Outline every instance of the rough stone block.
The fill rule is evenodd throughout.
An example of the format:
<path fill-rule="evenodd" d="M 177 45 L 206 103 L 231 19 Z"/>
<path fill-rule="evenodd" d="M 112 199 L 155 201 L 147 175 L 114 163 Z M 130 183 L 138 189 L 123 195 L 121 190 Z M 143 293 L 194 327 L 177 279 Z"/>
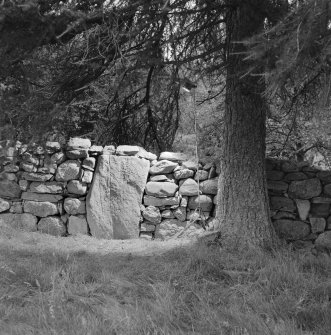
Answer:
<path fill-rule="evenodd" d="M 173 197 L 178 189 L 178 185 L 174 183 L 168 182 L 148 182 L 146 185 L 145 191 L 147 195 L 163 198 L 164 197 Z"/>
<path fill-rule="evenodd" d="M 24 209 L 24 212 L 33 214 L 34 215 L 40 217 L 45 217 L 53 215 L 58 214 L 58 209 L 57 204 L 48 202 L 27 201 L 25 201 L 23 205 Z"/>
<path fill-rule="evenodd" d="M 180 197 L 177 196 L 173 197 L 163 198 L 159 198 L 147 195 L 145 195 L 144 198 L 144 205 L 147 206 L 153 206 L 160 207 L 167 206 L 171 206 L 176 205 L 174 206 L 179 206 L 180 202 Z"/>
<path fill-rule="evenodd" d="M 149 172 L 151 175 L 162 174 L 167 174 L 173 172 L 173 171 L 178 165 L 178 163 L 167 160 L 163 160 L 159 161 L 150 168 Z"/>
<path fill-rule="evenodd" d="M 319 233 L 324 231 L 326 226 L 326 220 L 323 218 L 310 217 L 309 219 L 311 227 L 311 232 L 314 233 Z"/>
<path fill-rule="evenodd" d="M 79 162 L 74 160 L 69 160 L 67 161 L 66 161 L 60 165 L 58 167 L 55 178 L 58 181 L 67 181 L 77 179 L 79 179 L 80 174 L 81 166 Z"/>
<path fill-rule="evenodd" d="M 189 199 L 188 208 L 193 209 L 195 209 L 199 207 L 199 204 L 201 210 L 206 212 L 210 212 L 212 210 L 213 204 L 213 197 L 212 197 L 209 195 L 201 195 L 198 197 L 199 196 L 190 197 Z"/>
<path fill-rule="evenodd" d="M 57 182 L 53 181 L 55 182 L 31 182 L 29 190 L 31 191 L 29 192 L 40 193 L 58 194 L 62 194 L 64 190 L 65 186 L 63 182 Z"/>
<path fill-rule="evenodd" d="M 179 193 L 182 195 L 187 196 L 197 196 L 199 192 L 198 185 L 196 181 L 191 178 L 188 179 L 180 181 Z"/>
<path fill-rule="evenodd" d="M 302 199 L 309 199 L 314 197 L 318 197 L 321 193 L 322 192 L 322 188 L 320 180 L 316 178 L 312 179 L 310 179 L 299 181 L 292 181 L 290 184 L 289 190 L 289 194 L 291 198 Z"/>
<path fill-rule="evenodd" d="M 152 223 L 157 224 L 161 222 L 161 214 L 159 208 L 158 208 L 154 206 L 149 206 L 145 208 L 142 213 L 144 219 Z"/>
<path fill-rule="evenodd" d="M 193 177 L 194 173 L 195 172 L 189 169 L 181 169 L 174 172 L 174 177 L 176 180 L 185 179 Z"/>
<path fill-rule="evenodd" d="M 162 152 L 160 155 L 159 160 L 166 160 L 176 162 L 183 162 L 187 160 L 187 155 L 182 153 L 168 152 Z"/>
<path fill-rule="evenodd" d="M 22 192 L 20 187 L 16 182 L 4 179 L 0 180 L 0 197 L 5 198 L 12 199 L 19 198 Z"/>
<path fill-rule="evenodd" d="M 268 190 L 270 190 L 276 193 L 283 193 L 287 192 L 288 188 L 288 184 L 286 182 L 282 181 L 276 181 L 268 180 L 267 182 L 267 186 Z"/>
<path fill-rule="evenodd" d="M 39 223 L 38 224 L 38 231 L 49 234 L 55 236 L 64 236 L 66 233 L 66 227 L 61 218 L 56 216 L 51 216 L 44 218 L 40 219 Z"/>
<path fill-rule="evenodd" d="M 82 182 L 78 180 L 71 180 L 67 185 L 67 187 L 68 193 L 80 195 L 85 195 L 87 192 L 87 184 Z"/>
<path fill-rule="evenodd" d="M 85 214 L 86 212 L 86 202 L 75 198 L 66 198 L 64 201 L 64 210 L 69 214 L 74 215 L 81 214 Z"/>
<path fill-rule="evenodd" d="M 294 204 L 293 200 L 290 199 L 285 197 L 271 197 L 270 202 L 270 208 L 273 210 L 278 210 L 290 212 L 295 212 L 296 208 L 295 204 Z"/>
<path fill-rule="evenodd" d="M 93 157 L 89 157 L 85 158 L 82 164 L 82 167 L 91 171 L 94 171 L 95 166 L 96 162 L 96 159 Z"/>
<path fill-rule="evenodd" d="M 71 215 L 69 218 L 68 223 L 68 234 L 73 235 L 87 235 L 88 233 L 88 226 L 86 218 L 84 215 L 80 215 L 76 216 Z"/>
<path fill-rule="evenodd" d="M 22 178 L 29 181 L 43 181 L 41 182 L 49 181 L 53 176 L 53 174 L 49 174 L 29 172 L 25 172 L 22 174 Z"/>
<path fill-rule="evenodd" d="M 91 142 L 89 139 L 77 138 L 70 138 L 67 144 L 67 150 L 72 150 L 79 149 L 84 148 L 82 149 L 87 149 L 91 147 Z"/>
<path fill-rule="evenodd" d="M 282 238 L 284 238 L 288 240 L 298 240 L 304 238 L 308 236 L 310 232 L 310 226 L 302 221 L 288 220 L 282 219 L 284 220 L 277 220 L 273 222 L 273 224 L 278 235 Z"/>
<path fill-rule="evenodd" d="M 121 145 L 117 147 L 116 151 L 116 155 L 125 156 L 134 156 L 139 153 L 140 149 L 141 148 L 137 146 L 125 145 Z"/>
<path fill-rule="evenodd" d="M 216 195 L 218 190 L 218 178 L 214 178 L 216 179 L 211 179 L 204 181 L 200 183 L 200 189 L 203 194 L 205 194 Z"/>
<path fill-rule="evenodd" d="M 23 192 L 21 196 L 21 199 L 24 200 L 28 200 L 42 202 L 50 202 L 55 203 L 63 199 L 63 196 L 58 194 L 43 194 L 28 192 Z"/>
<path fill-rule="evenodd" d="M 88 156 L 88 150 L 87 148 L 83 149 L 84 148 L 80 149 L 70 150 L 66 151 L 66 156 L 70 159 L 74 160 L 75 159 L 87 158 Z"/>

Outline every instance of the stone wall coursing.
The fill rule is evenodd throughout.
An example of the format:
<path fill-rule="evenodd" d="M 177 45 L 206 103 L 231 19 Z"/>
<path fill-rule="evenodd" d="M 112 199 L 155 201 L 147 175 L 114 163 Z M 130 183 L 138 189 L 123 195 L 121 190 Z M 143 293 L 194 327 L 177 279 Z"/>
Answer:
<path fill-rule="evenodd" d="M 215 211 L 218 177 L 218 169 L 215 163 L 193 162 L 182 153 L 162 152 L 159 157 L 137 146 L 92 146 L 89 139 L 71 138 L 64 147 L 57 142 L 47 142 L 44 146 L 34 145 L 24 145 L 19 142 L 4 141 L 0 143 L 0 226 L 8 225 L 28 231 L 38 231 L 58 236 L 81 234 L 90 234 L 97 237 L 118 238 L 128 238 L 136 236 L 166 239 L 184 230 L 192 217 L 196 218 L 199 207 L 203 223 L 210 224 L 215 216 Z M 266 163 L 267 177 L 272 222 L 279 236 L 299 247 L 310 247 L 314 245 L 331 250 L 331 171 L 323 171 L 310 166 L 305 162 L 300 163 L 267 159 Z M 109 206 L 109 211 L 114 213 L 114 218 L 105 218 L 102 229 L 96 228 L 95 217 L 102 214 L 102 201 L 111 202 L 117 192 L 121 205 Z M 126 186 L 137 191 L 132 197 L 137 204 L 141 202 L 140 209 L 133 210 L 125 200 Z M 98 171 L 98 178 L 94 178 L 96 165 L 106 159 L 111 162 L 111 173 Z M 205 231 L 201 225 L 193 224 L 185 232 L 184 237 L 196 236 Z M 103 173 L 109 174 L 110 180 L 103 182 L 100 178 Z M 142 172 L 139 178 L 135 177 L 135 172 L 141 164 Z M 97 186 L 93 196 L 91 185 L 94 179 Z M 105 197 L 99 194 L 101 188 L 105 188 Z M 136 222 L 137 228 L 130 226 L 131 221 Z M 126 223 L 120 228 L 122 216 Z M 110 156 L 119 156 L 119 159 L 108 159 Z M 114 234 L 114 223 L 119 236 Z M 103 185 L 109 185 L 109 193 Z M 121 156 L 128 157 L 123 160 Z"/>
<path fill-rule="evenodd" d="M 189 160 L 185 154 L 169 152 L 162 152 L 158 160 L 152 161 L 146 186 L 141 211 L 140 236 L 154 238 L 166 239 L 175 235 L 183 230 L 189 223 L 193 216 L 196 218 L 200 217 L 205 224 L 209 223 L 215 215 L 215 197 L 217 193 L 217 185 L 218 181 L 215 164 L 204 164 Z M 203 226 L 195 222 L 185 231 L 183 236 L 188 237 L 196 236 L 204 232 Z"/>
<path fill-rule="evenodd" d="M 0 226 L 4 224 L 18 225 L 22 228 L 31 231 L 32 229 L 58 236 L 63 236 L 67 234 L 89 233 L 86 217 L 85 199 L 92 181 L 97 155 L 102 152 L 102 147 L 91 146 L 91 141 L 87 139 L 71 138 L 64 148 L 57 142 L 46 142 L 43 146 L 35 144 L 24 145 L 19 142 L 12 143 L 8 141 L 0 143 Z"/>
<path fill-rule="evenodd" d="M 266 163 L 268 192 L 270 200 L 271 218 L 276 231 L 279 236 L 299 247 L 312 247 L 315 243 L 315 247 L 331 249 L 331 171 L 323 171 L 311 166 L 306 162 L 302 162 L 298 163 L 289 161 L 273 160 L 268 159 Z"/>
<path fill-rule="evenodd" d="M 125 238 L 139 236 L 140 205 L 147 178 L 150 162 L 156 159 L 156 155 L 148 152 L 141 147 L 121 145 L 116 148 L 112 146 L 99 146 L 91 145 L 90 139 L 71 138 L 66 145 L 61 146 L 60 142 L 47 142 L 43 145 L 36 144 L 26 145 L 19 142 L 4 141 L 0 142 L 0 227 L 7 225 L 27 231 L 38 231 L 56 236 L 88 234 L 101 238 Z M 122 170 L 113 176 L 108 193 L 112 194 L 111 188 L 121 189 L 122 193 L 117 200 L 122 201 L 122 207 L 118 206 L 117 216 L 114 220 L 117 224 L 106 226 L 107 232 L 102 235 L 95 230 L 94 222 L 91 217 L 89 225 L 87 213 L 89 208 L 92 191 L 90 192 L 99 156 L 104 157 L 114 156 L 114 161 L 116 156 L 122 156 L 116 160 L 131 161 L 132 167 L 130 171 L 123 171 L 131 164 L 122 164 Z M 131 189 L 118 184 L 116 179 L 120 179 L 121 171 L 127 183 L 136 188 L 136 169 L 138 165 L 146 166 L 146 173 L 140 182 L 141 194 L 139 199 L 134 199 L 137 203 L 136 224 L 130 223 L 125 214 L 134 212 L 132 207 L 124 201 L 126 191 Z M 110 175 L 115 172 L 116 166 L 111 167 Z M 113 201 L 106 197 L 101 201 Z M 127 218 L 122 226 L 121 218 Z M 126 234 L 131 228 L 131 233 Z M 114 237 L 113 230 L 116 232 Z"/>

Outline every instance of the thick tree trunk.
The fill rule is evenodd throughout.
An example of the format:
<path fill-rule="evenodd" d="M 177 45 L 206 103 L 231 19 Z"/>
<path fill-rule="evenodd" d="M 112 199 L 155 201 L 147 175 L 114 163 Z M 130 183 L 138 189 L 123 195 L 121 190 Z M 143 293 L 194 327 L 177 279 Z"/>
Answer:
<path fill-rule="evenodd" d="M 266 181 L 265 164 L 265 137 L 266 129 L 265 122 L 267 107 L 263 94 L 265 86 L 260 76 L 253 76 L 247 73 L 252 64 L 244 59 L 245 46 L 238 42 L 247 39 L 263 29 L 264 17 L 263 9 L 264 0 L 252 0 L 250 1 L 238 1 L 238 6 L 229 13 L 227 24 L 228 52 L 227 83 L 223 153 L 221 157 L 221 171 L 219 181 L 219 194 L 217 202 L 217 220 L 221 234 L 221 242 L 227 246 L 237 248 L 244 248 L 249 245 L 267 248 L 272 247 L 277 240 L 270 218 Z"/>

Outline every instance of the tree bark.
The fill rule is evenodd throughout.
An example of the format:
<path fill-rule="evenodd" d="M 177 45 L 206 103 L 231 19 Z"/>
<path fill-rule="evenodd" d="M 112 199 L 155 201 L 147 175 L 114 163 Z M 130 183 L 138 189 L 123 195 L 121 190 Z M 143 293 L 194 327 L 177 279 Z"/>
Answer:
<path fill-rule="evenodd" d="M 266 112 L 268 107 L 263 96 L 265 84 L 261 76 L 255 76 L 247 73 L 253 64 L 248 61 L 244 60 L 246 48 L 244 44 L 238 43 L 261 31 L 264 23 L 265 15 L 263 11 L 265 0 L 252 0 L 250 1 L 238 1 L 228 14 L 227 21 L 228 56 L 227 63 L 226 99 L 223 150 L 220 163 L 219 192 L 217 203 L 217 211 L 216 218 L 219 225 L 222 245 L 232 248 L 244 248 L 250 245 L 266 248 L 274 247 L 277 240 L 270 218 L 269 204 L 266 181 L 265 163 Z"/>

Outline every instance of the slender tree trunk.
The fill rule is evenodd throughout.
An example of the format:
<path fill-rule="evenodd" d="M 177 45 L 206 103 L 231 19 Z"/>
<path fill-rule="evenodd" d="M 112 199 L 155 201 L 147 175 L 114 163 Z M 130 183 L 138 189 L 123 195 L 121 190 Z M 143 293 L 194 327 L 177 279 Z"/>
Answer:
<path fill-rule="evenodd" d="M 242 0 L 229 13 L 227 21 L 228 55 L 224 140 L 220 166 L 221 170 L 219 181 L 219 194 L 217 202 L 217 220 L 221 234 L 221 240 L 223 245 L 236 248 L 244 248 L 248 245 L 252 245 L 267 248 L 272 247 L 277 240 L 270 218 L 269 204 L 267 192 L 265 166 L 265 156 L 266 112 L 268 107 L 263 96 L 265 85 L 260 76 L 253 76 L 247 73 L 252 64 L 244 59 L 246 55 L 242 53 L 246 50 L 244 45 L 236 42 L 245 40 L 263 29 L 265 15 L 263 9 L 265 0 Z"/>

